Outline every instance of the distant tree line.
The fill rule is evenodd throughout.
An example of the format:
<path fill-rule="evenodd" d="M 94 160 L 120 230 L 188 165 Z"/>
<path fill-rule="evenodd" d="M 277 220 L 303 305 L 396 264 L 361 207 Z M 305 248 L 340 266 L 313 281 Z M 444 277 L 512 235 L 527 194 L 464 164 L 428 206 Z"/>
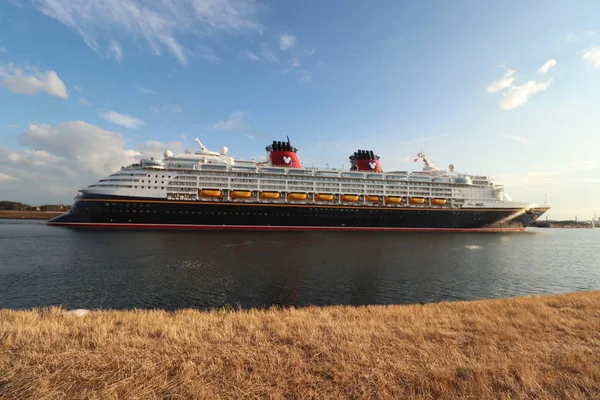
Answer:
<path fill-rule="evenodd" d="M 37 206 L 32 206 L 23 203 L 10 201 L 0 201 L 0 210 L 19 211 L 64 211 L 70 208 L 70 206 L 61 204 L 56 205 L 52 204 L 49 204 Z"/>

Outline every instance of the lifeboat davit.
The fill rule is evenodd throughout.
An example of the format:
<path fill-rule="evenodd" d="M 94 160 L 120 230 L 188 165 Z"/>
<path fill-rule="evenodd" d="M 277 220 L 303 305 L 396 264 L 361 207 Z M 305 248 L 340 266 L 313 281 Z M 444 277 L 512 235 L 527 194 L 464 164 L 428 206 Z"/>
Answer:
<path fill-rule="evenodd" d="M 409 204 L 416 204 L 414 205 L 420 204 L 424 204 L 425 202 L 425 198 L 413 197 L 414 198 L 409 198 Z"/>
<path fill-rule="evenodd" d="M 261 192 L 259 196 L 262 199 L 279 199 L 281 196 L 279 192 Z"/>
<path fill-rule="evenodd" d="M 381 164 L 379 160 L 380 157 L 372 151 L 368 150 L 359 150 L 349 157 L 351 164 L 351 170 L 354 170 L 370 172 L 383 172 Z"/>
<path fill-rule="evenodd" d="M 378 202 L 380 200 L 379 196 L 369 195 L 368 194 L 365 198 L 366 201 L 369 202 Z"/>
<path fill-rule="evenodd" d="M 288 136 L 288 142 L 275 141 L 270 145 L 266 147 L 267 155 L 268 159 L 271 161 L 271 165 L 276 166 L 292 168 L 301 168 L 302 166 L 299 159 L 297 155 L 297 149 L 291 145 L 290 141 Z"/>
<path fill-rule="evenodd" d="M 402 197 L 389 196 L 385 198 L 385 202 L 389 204 L 397 204 L 402 202 Z"/>
<path fill-rule="evenodd" d="M 446 201 L 448 200 L 444 199 L 435 198 L 431 200 L 431 203 L 434 205 L 444 205 L 448 202 Z"/>
<path fill-rule="evenodd" d="M 235 190 L 230 193 L 231 198 L 251 198 L 252 196 L 252 192 L 250 191 L 241 191 Z"/>
<path fill-rule="evenodd" d="M 355 202 L 359 200 L 359 196 L 357 195 L 342 195 L 341 197 L 341 201 L 346 202 Z"/>
<path fill-rule="evenodd" d="M 289 201 L 290 200 L 306 200 L 307 198 L 307 194 L 305 193 L 288 193 L 287 197 Z"/>
<path fill-rule="evenodd" d="M 332 194 L 316 194 L 315 196 L 315 200 L 318 201 L 331 201 L 334 199 L 334 195 Z"/>

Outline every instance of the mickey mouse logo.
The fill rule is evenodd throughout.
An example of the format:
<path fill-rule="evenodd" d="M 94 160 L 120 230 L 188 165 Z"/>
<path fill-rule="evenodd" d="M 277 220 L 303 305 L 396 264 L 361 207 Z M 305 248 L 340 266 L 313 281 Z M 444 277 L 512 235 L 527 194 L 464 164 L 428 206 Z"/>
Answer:
<path fill-rule="evenodd" d="M 292 160 L 292 158 L 288 156 L 283 156 L 282 159 L 285 164 L 290 164 Z"/>
<path fill-rule="evenodd" d="M 378 165 L 374 162 L 369 162 L 369 166 L 371 169 L 375 169 L 377 166 Z"/>

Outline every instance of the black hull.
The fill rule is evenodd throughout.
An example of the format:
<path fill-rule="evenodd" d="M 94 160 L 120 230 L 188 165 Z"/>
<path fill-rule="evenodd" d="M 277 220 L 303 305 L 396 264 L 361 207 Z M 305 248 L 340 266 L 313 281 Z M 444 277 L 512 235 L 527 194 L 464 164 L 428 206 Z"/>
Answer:
<path fill-rule="evenodd" d="M 203 229 L 311 230 L 351 230 L 462 231 L 522 231 L 545 212 L 547 208 L 536 208 L 528 210 L 510 209 L 455 209 L 447 208 L 350 206 L 334 205 L 267 204 L 201 201 L 195 202 L 158 200 L 153 198 L 138 198 L 92 195 L 82 195 L 70 212 L 48 221 L 49 225 L 88 227 Z"/>

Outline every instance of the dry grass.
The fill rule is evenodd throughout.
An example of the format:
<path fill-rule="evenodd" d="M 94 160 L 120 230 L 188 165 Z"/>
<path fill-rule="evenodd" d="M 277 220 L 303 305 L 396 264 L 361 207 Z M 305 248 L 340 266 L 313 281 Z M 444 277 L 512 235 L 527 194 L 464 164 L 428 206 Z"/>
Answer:
<path fill-rule="evenodd" d="M 183 310 L 172 313 L 161 311 L 95 311 L 83 317 L 68 315 L 58 308 L 29 311 L 0 310 L 0 398 L 23 399 L 109 399 L 268 398 L 272 399 L 319 398 L 520 399 L 600 399 L 600 291 L 563 295 L 484 301 L 401 306 L 340 307 L 207 312 Z"/>
<path fill-rule="evenodd" d="M 57 216 L 64 214 L 65 212 L 39 211 L 20 211 L 4 210 L 0 210 L 0 219 L 29 219 L 44 220 L 48 220 Z"/>

